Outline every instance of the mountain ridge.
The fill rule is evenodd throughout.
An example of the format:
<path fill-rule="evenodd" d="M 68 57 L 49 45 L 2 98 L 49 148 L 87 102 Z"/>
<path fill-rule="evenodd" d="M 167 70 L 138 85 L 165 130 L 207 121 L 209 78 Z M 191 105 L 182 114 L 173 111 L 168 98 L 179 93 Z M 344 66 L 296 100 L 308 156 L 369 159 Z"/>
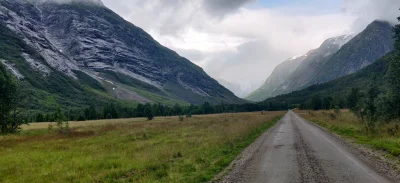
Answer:
<path fill-rule="evenodd" d="M 265 89 L 261 88 L 246 99 L 258 101 L 299 90 L 318 83 L 323 83 L 355 72 L 371 64 L 378 59 L 382 57 L 394 49 L 393 45 L 394 41 L 391 35 L 392 27 L 388 22 L 376 20 L 371 23 L 365 30 L 353 37 L 343 36 L 341 40 L 346 40 L 352 38 L 345 43 L 340 41 L 339 42 L 332 38 L 325 41 L 320 48 L 310 51 L 306 56 L 315 55 L 310 59 L 306 59 L 298 66 L 294 72 L 290 74 L 285 82 L 281 83 L 278 87 L 274 86 L 263 85 Z M 338 43 L 336 47 L 331 46 L 335 44 L 328 44 L 329 42 L 334 43 Z M 265 91 L 271 91 L 266 93 Z"/>
<path fill-rule="evenodd" d="M 67 1 L 73 3 L 56 3 L 52 2 L 36 3 L 26 0 L 1 0 L 0 5 L 0 20 L 9 29 L 21 38 L 28 46 L 37 51 L 37 55 L 22 52 L 25 61 L 31 63 L 31 69 L 35 70 L 45 76 L 54 72 L 47 73 L 51 67 L 73 79 L 79 80 L 75 71 L 81 71 L 106 87 L 108 93 L 117 98 L 124 100 L 131 100 L 135 101 L 133 96 L 140 96 L 152 101 L 153 97 L 147 97 L 154 94 L 159 98 L 165 98 L 184 101 L 195 104 L 206 102 L 215 103 L 223 102 L 228 103 L 239 103 L 244 102 L 231 92 L 205 73 L 203 69 L 171 50 L 163 46 L 155 40 L 147 33 L 140 28 L 128 22 L 109 9 L 103 6 L 91 6 L 81 0 L 77 1 Z M 42 56 L 45 62 L 41 62 L 38 58 Z"/>
<path fill-rule="evenodd" d="M 271 75 L 261 87 L 246 98 L 255 101 L 259 101 L 263 100 L 267 98 L 276 96 L 282 93 L 289 92 L 294 88 L 303 86 L 298 86 L 301 82 L 301 84 L 305 83 L 309 80 L 313 73 L 317 72 L 317 71 L 322 63 L 327 60 L 347 42 L 354 36 L 351 35 L 344 35 L 335 37 L 326 40 L 321 44 L 319 48 L 308 51 L 305 55 L 289 59 L 284 62 L 276 67 Z M 284 76 L 279 82 L 274 79 L 280 76 Z M 271 79 L 272 80 L 276 81 L 271 83 Z"/>

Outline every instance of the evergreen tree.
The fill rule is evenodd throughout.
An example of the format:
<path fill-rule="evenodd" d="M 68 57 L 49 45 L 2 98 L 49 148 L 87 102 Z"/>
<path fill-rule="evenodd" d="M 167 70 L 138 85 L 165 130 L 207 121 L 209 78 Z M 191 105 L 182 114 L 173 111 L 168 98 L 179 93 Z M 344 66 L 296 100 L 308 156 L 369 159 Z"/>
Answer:
<path fill-rule="evenodd" d="M 92 105 L 91 107 L 90 105 L 89 111 L 89 115 L 87 119 L 92 120 L 96 120 L 97 118 L 97 113 L 96 108 Z"/>
<path fill-rule="evenodd" d="M 395 41 L 395 46 L 396 52 L 400 52 L 400 24 L 396 24 L 398 25 L 395 25 L 394 29 L 393 29 Z M 399 20 L 397 21 L 400 21 L 400 17 L 396 18 Z"/>
<path fill-rule="evenodd" d="M 396 57 L 390 62 L 387 74 L 388 81 L 390 85 L 389 95 L 389 99 L 391 102 L 391 107 L 392 111 L 390 111 L 391 115 L 395 118 L 399 118 L 400 116 L 400 24 L 399 24 L 395 26 L 394 31 L 396 42 L 395 40 L 396 50 Z M 400 17 L 398 17 L 399 22 L 400 21 Z"/>
<path fill-rule="evenodd" d="M 153 112 L 151 108 L 152 107 L 147 106 L 144 111 L 145 117 L 149 120 L 153 120 L 154 116 Z"/>
<path fill-rule="evenodd" d="M 376 85 L 372 84 L 369 88 L 367 92 L 367 96 L 365 100 L 364 109 L 361 113 L 362 115 L 362 119 L 364 119 L 366 123 L 367 131 L 367 132 L 371 132 L 374 133 L 376 123 L 378 119 L 377 113 L 378 115 L 378 110 L 375 103 L 377 98 L 378 98 L 379 92 L 379 91 Z"/>
<path fill-rule="evenodd" d="M 139 103 L 136 108 L 137 117 L 144 117 L 144 113 L 145 107 L 144 105 Z"/>
<path fill-rule="evenodd" d="M 354 112 L 357 110 L 356 108 L 361 96 L 360 91 L 358 88 L 352 88 L 351 92 L 350 93 L 347 98 L 347 104 L 348 108 Z"/>
<path fill-rule="evenodd" d="M 317 95 L 313 97 L 312 100 L 312 107 L 314 110 L 318 110 L 322 109 L 322 104 L 321 97 Z"/>
<path fill-rule="evenodd" d="M 14 77 L 10 74 L 2 63 L 0 63 L 0 128 L 0 132 L 3 134 L 14 133 L 18 132 L 20 128 L 19 127 L 23 124 L 19 120 L 17 114 L 17 108 L 19 96 L 18 85 Z"/>
<path fill-rule="evenodd" d="M 323 108 L 327 110 L 331 109 L 332 107 L 333 109 L 333 98 L 331 97 L 324 97 L 323 102 Z"/>
<path fill-rule="evenodd" d="M 42 113 L 38 113 L 36 117 L 36 122 L 45 122 L 45 118 L 43 114 Z"/>
<path fill-rule="evenodd" d="M 389 89 L 387 94 L 380 97 L 377 103 L 378 105 L 379 117 L 385 121 L 389 121 L 395 119 L 400 118 L 400 23 L 393 28 L 395 43 L 395 55 L 389 64 L 388 70 L 386 74 L 386 78 L 389 85 Z M 400 22 L 400 17 L 398 19 Z"/>

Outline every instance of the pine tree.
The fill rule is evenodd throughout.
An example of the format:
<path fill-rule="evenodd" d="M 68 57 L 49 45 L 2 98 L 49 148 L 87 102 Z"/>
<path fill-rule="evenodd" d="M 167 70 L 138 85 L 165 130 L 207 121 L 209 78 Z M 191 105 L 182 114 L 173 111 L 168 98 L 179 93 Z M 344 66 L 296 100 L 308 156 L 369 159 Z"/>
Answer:
<path fill-rule="evenodd" d="M 153 120 L 154 119 L 154 115 L 152 110 L 151 107 L 147 106 L 144 111 L 145 117 L 149 120 Z"/>
<path fill-rule="evenodd" d="M 390 62 L 389 67 L 387 74 L 388 81 L 390 85 L 390 90 L 388 96 L 391 103 L 391 107 L 392 111 L 390 111 L 393 118 L 399 118 L 400 116 L 400 24 L 397 24 L 394 29 L 395 39 L 396 39 L 395 43 L 396 49 L 396 57 Z M 400 21 L 400 17 L 398 17 L 399 22 Z"/>
<path fill-rule="evenodd" d="M 10 74 L 2 63 L 0 63 L 0 128 L 0 132 L 3 134 L 14 133 L 18 132 L 22 123 L 18 118 L 17 114 L 17 110 L 19 95 L 18 85 L 14 77 Z"/>
<path fill-rule="evenodd" d="M 393 29 L 395 41 L 395 48 L 397 52 L 400 52 L 400 24 L 396 24 L 398 25 L 395 25 L 394 29 Z M 400 21 L 400 17 L 396 18 L 399 20 L 397 21 Z"/>
<path fill-rule="evenodd" d="M 313 97 L 312 100 L 312 107 L 314 110 L 318 110 L 322 109 L 322 104 L 321 97 L 317 95 Z"/>
<path fill-rule="evenodd" d="M 356 112 L 357 110 L 357 105 L 359 102 L 361 97 L 360 90 L 357 88 L 352 88 L 351 92 L 350 93 L 347 98 L 347 105 L 349 109 L 353 112 Z"/>

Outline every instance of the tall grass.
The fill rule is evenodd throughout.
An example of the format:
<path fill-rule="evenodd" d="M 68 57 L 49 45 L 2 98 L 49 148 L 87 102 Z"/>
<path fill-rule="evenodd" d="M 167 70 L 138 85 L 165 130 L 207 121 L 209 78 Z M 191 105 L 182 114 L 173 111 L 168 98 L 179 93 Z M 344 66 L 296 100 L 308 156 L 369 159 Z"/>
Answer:
<path fill-rule="evenodd" d="M 240 152 L 280 118 L 285 112 L 268 112 L 263 115 L 258 113 L 227 114 L 200 116 L 194 116 L 183 121 L 179 121 L 178 117 L 158 118 L 152 121 L 146 121 L 142 119 L 124 120 L 119 123 L 115 121 L 102 121 L 98 124 L 91 122 L 87 125 L 72 124 L 72 131 L 68 136 L 46 132 L 47 125 L 40 125 L 44 128 L 24 127 L 28 129 L 21 135 L 0 137 L 0 182 L 204 182 L 211 179 L 228 165 Z"/>
<path fill-rule="evenodd" d="M 394 121 L 390 123 L 378 123 L 374 130 L 375 132 L 374 134 L 368 133 L 365 128 L 365 124 L 361 122 L 357 117 L 347 110 L 343 110 L 340 114 L 335 114 L 334 111 L 295 111 L 300 115 L 308 120 L 318 124 L 337 134 L 353 140 L 359 144 L 363 144 L 371 146 L 373 148 L 386 151 L 394 156 L 400 156 L 400 130 L 399 121 Z M 334 115 L 336 117 L 331 117 Z"/>

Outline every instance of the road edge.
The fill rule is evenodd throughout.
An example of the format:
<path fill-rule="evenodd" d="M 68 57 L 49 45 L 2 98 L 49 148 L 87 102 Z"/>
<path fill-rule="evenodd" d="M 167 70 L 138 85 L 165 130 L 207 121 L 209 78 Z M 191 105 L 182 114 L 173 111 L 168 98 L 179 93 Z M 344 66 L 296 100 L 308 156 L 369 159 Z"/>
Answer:
<path fill-rule="evenodd" d="M 346 138 L 334 133 L 327 129 L 305 118 L 293 111 L 292 112 L 296 115 L 302 119 L 306 122 L 322 130 L 328 135 L 336 140 L 346 147 L 350 152 L 360 159 L 369 166 L 376 170 L 379 174 L 392 180 L 395 182 L 400 182 L 400 170 L 396 167 L 400 165 L 390 159 L 386 157 L 389 153 L 382 151 L 378 151 L 371 148 L 365 145 L 355 143 L 353 140 Z M 396 161 L 399 161 L 398 157 Z"/>
<path fill-rule="evenodd" d="M 220 183 L 224 182 L 228 178 L 233 175 L 236 173 L 231 171 L 238 168 L 236 167 L 246 167 L 247 165 L 253 158 L 256 153 L 261 147 L 263 143 L 267 138 L 270 134 L 270 132 L 277 128 L 282 121 L 282 120 L 287 113 L 281 117 L 273 126 L 269 128 L 253 142 L 242 151 L 226 168 L 215 176 L 214 177 L 209 183 Z"/>

